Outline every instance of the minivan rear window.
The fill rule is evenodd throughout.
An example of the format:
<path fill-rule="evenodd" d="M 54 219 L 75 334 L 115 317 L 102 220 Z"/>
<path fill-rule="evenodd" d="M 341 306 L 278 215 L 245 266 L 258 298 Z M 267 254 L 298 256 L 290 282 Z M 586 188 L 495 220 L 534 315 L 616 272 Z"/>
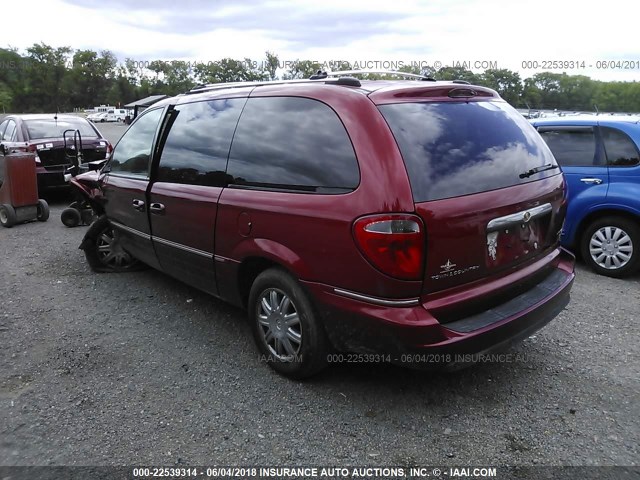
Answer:
<path fill-rule="evenodd" d="M 535 129 L 514 109 L 505 102 L 495 101 L 468 102 L 408 103 L 383 105 L 379 108 L 393 132 L 405 162 L 412 188 L 414 201 L 419 202 L 462 196 L 511 186 L 540 179 L 561 173 L 559 168 L 551 169 L 530 175 L 520 176 L 529 170 L 548 165 L 556 165 L 554 157 Z"/>

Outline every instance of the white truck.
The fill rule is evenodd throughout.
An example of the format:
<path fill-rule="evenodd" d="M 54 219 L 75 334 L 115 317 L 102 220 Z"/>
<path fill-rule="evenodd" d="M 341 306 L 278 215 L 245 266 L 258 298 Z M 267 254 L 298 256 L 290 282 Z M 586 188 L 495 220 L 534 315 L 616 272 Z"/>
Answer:
<path fill-rule="evenodd" d="M 122 122 L 124 121 L 126 116 L 129 114 L 127 110 L 123 109 L 114 108 L 108 110 L 107 113 L 106 121 L 109 122 Z"/>

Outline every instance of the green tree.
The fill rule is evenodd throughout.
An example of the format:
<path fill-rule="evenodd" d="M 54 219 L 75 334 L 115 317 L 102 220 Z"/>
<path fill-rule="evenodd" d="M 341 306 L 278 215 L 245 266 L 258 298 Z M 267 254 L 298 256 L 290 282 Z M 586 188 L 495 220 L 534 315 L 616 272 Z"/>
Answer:
<path fill-rule="evenodd" d="M 418 65 L 405 65 L 397 70 L 401 71 L 400 72 L 417 74 L 420 75 L 431 78 L 435 78 L 436 71 L 433 67 L 427 66 L 422 67 Z"/>
<path fill-rule="evenodd" d="M 69 110 L 71 106 L 69 99 L 69 92 L 63 90 L 64 78 L 67 72 L 67 67 L 72 49 L 66 46 L 55 48 L 40 42 L 27 49 L 29 61 L 25 69 L 27 81 L 25 91 L 32 99 L 31 104 L 43 110 L 52 112 Z"/>
<path fill-rule="evenodd" d="M 479 77 L 478 83 L 489 87 L 497 91 L 504 100 L 513 105 L 520 103 L 523 92 L 523 87 L 520 76 L 517 72 L 513 72 L 507 69 L 488 69 L 482 73 Z"/>
<path fill-rule="evenodd" d="M 323 68 L 322 64 L 309 60 L 294 60 L 283 76 L 283 80 L 306 79 L 317 73 L 317 72 Z"/>
<path fill-rule="evenodd" d="M 91 50 L 79 50 L 74 53 L 71 68 L 65 77 L 65 91 L 70 92 L 71 104 L 75 107 L 85 107 L 106 102 L 107 95 L 117 73 L 117 58 L 109 51 L 103 51 L 99 54 Z"/>
<path fill-rule="evenodd" d="M 434 77 L 438 80 L 460 80 L 467 81 L 470 83 L 475 84 L 479 83 L 479 76 L 475 74 L 471 71 L 463 67 L 456 66 L 454 67 L 442 67 L 435 73 Z"/>
<path fill-rule="evenodd" d="M 244 61 L 227 58 L 222 59 L 222 60 L 207 64 L 196 64 L 194 72 L 197 79 L 204 84 L 211 83 L 235 82 L 265 80 L 268 76 L 264 71 L 252 68 L 253 62 L 245 57 Z"/>
<path fill-rule="evenodd" d="M 533 109 L 537 109 L 542 108 L 542 96 L 539 88 L 536 84 L 534 78 L 526 78 L 523 83 L 523 93 L 520 104 L 515 106 L 525 107 L 526 106 Z"/>
<path fill-rule="evenodd" d="M 0 109 L 2 110 L 2 114 L 8 112 L 6 111 L 11 109 L 12 102 L 13 98 L 12 92 L 6 84 L 0 81 Z"/>
<path fill-rule="evenodd" d="M 25 65 L 26 59 L 20 55 L 17 50 L 12 48 L 6 49 L 0 48 L 0 84 L 4 85 L 5 90 L 3 108 L 7 111 L 24 111 L 29 101 L 28 97 L 25 91 L 26 82 Z"/>
<path fill-rule="evenodd" d="M 547 109 L 558 108 L 562 103 L 560 88 L 560 82 L 562 78 L 562 74 L 560 74 L 549 72 L 542 72 L 535 75 L 530 79 L 529 86 L 532 91 L 534 86 L 538 93 L 539 99 L 537 108 L 542 108 Z"/>
<path fill-rule="evenodd" d="M 188 91 L 195 85 L 192 69 L 189 62 L 174 60 L 169 62 L 156 60 L 150 63 L 149 69 L 156 72 L 156 83 L 159 87 L 159 93 L 163 93 L 171 96 Z"/>
<path fill-rule="evenodd" d="M 568 75 L 564 72 L 559 79 L 559 98 L 554 108 L 569 110 L 591 110 L 595 93 L 597 89 L 597 83 L 587 76 L 579 75 Z"/>
<path fill-rule="evenodd" d="M 277 70 L 279 66 L 279 57 L 275 54 L 268 51 L 265 52 L 266 58 L 264 66 L 264 69 L 268 75 L 270 80 L 276 80 L 277 76 Z"/>

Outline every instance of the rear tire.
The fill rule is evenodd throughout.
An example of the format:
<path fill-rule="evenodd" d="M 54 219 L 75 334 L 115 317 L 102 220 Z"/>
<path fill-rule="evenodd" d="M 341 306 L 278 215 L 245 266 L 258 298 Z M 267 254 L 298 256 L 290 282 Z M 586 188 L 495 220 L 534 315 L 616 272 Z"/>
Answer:
<path fill-rule="evenodd" d="M 640 266 L 640 225 L 636 222 L 626 218 L 613 216 L 598 219 L 588 226 L 580 240 L 582 257 L 587 265 L 598 274 L 616 278 L 622 278 L 633 274 Z"/>
<path fill-rule="evenodd" d="M 78 226 L 82 221 L 80 212 L 76 208 L 70 207 L 63 210 L 61 214 L 61 220 L 64 225 L 70 228 Z"/>
<path fill-rule="evenodd" d="M 6 204 L 2 204 L 0 207 L 0 224 L 4 227 L 9 228 L 17 223 L 17 216 L 15 210 L 12 205 Z"/>
<path fill-rule="evenodd" d="M 41 222 L 46 222 L 48 219 L 50 215 L 50 210 L 48 204 L 45 200 L 41 199 L 38 200 L 37 209 L 37 220 Z"/>
<path fill-rule="evenodd" d="M 113 228 L 106 216 L 102 216 L 96 221 L 92 225 L 87 232 L 80 248 L 84 250 L 87 261 L 92 270 L 96 272 L 122 272 L 139 270 L 145 266 L 124 250 L 120 244 L 118 233 Z"/>
<path fill-rule="evenodd" d="M 303 379 L 315 374 L 326 367 L 329 341 L 307 294 L 296 280 L 283 270 L 273 268 L 263 272 L 254 280 L 249 297 L 248 308 L 250 324 L 255 341 L 265 361 L 276 371 L 290 378 Z"/>

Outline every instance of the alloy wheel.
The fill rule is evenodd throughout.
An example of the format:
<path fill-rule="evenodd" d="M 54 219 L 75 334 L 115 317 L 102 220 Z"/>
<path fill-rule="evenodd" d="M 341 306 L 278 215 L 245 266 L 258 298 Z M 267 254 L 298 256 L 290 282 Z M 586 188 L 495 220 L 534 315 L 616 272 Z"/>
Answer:
<path fill-rule="evenodd" d="M 118 267 L 125 267 L 129 265 L 133 262 L 133 258 L 122 248 L 117 232 L 110 228 L 103 231 L 98 237 L 96 243 L 96 247 L 99 259 L 105 266 Z"/>
<path fill-rule="evenodd" d="M 631 238 L 628 233 L 621 228 L 614 226 L 604 226 L 594 232 L 589 243 L 589 252 L 593 261 L 601 267 L 608 270 L 613 270 L 621 268 L 628 264 L 632 257 L 634 245 Z"/>
<path fill-rule="evenodd" d="M 268 288 L 261 293 L 258 304 L 257 310 L 258 321 L 263 339 L 270 353 L 282 361 L 289 361 L 294 359 L 300 352 L 302 344 L 302 328 L 297 308 L 289 296 L 281 290 L 274 288 Z"/>

